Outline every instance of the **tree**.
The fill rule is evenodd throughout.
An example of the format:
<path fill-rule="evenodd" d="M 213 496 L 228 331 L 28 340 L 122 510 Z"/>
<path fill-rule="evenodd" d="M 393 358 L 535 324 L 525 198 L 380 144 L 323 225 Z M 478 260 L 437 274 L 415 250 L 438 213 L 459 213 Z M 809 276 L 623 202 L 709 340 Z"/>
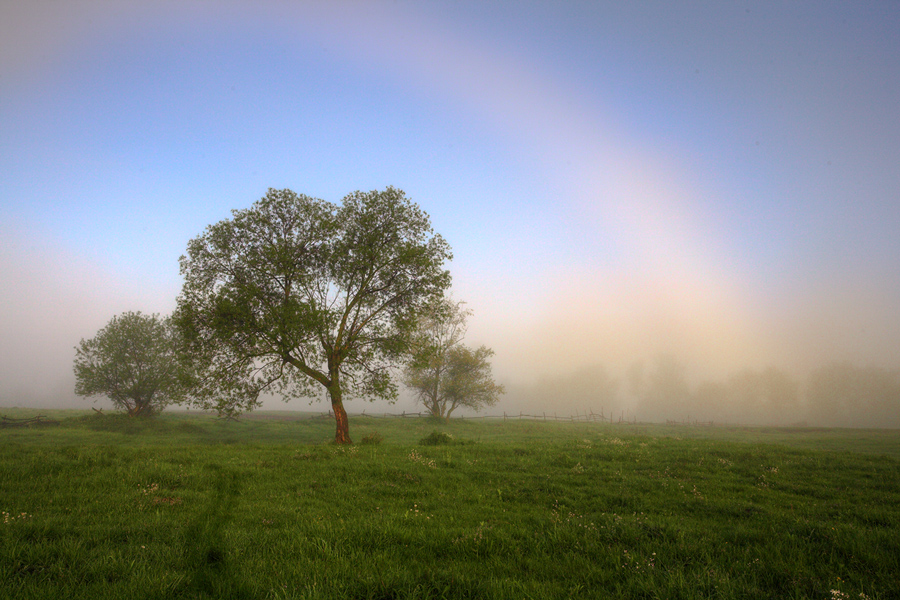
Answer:
<path fill-rule="evenodd" d="M 788 421 L 795 416 L 798 405 L 798 384 L 785 372 L 772 366 L 760 371 L 746 369 L 732 375 L 727 382 L 731 402 L 738 408 L 745 418 L 757 423 L 767 421 Z"/>
<path fill-rule="evenodd" d="M 687 371 L 686 366 L 671 354 L 658 354 L 653 361 L 653 370 L 649 373 L 639 406 L 643 410 L 653 415 L 657 418 L 674 419 L 681 419 L 685 418 L 690 407 L 691 394 L 686 375 Z"/>
<path fill-rule="evenodd" d="M 599 363 L 582 365 L 569 373 L 543 377 L 529 386 L 519 389 L 516 394 L 532 406 L 552 404 L 560 409 L 576 410 L 589 408 L 614 413 L 618 412 L 618 399 L 620 384 L 618 380 L 611 377 L 606 367 Z"/>
<path fill-rule="evenodd" d="M 416 393 L 418 399 L 434 417 L 448 419 L 455 409 L 462 406 L 478 410 L 484 406 L 491 406 L 497 402 L 504 389 L 493 381 L 489 359 L 495 353 L 485 345 L 473 350 L 461 344 L 466 330 L 466 319 L 472 312 L 463 308 L 463 303 L 456 303 L 447 297 L 432 303 L 418 320 L 418 331 L 409 360 L 404 370 L 404 383 Z"/>
<path fill-rule="evenodd" d="M 837 362 L 820 367 L 810 374 L 806 392 L 810 421 L 831 426 L 858 427 L 868 426 L 883 427 L 897 427 L 900 423 L 900 372 L 873 367 L 859 367 L 848 362 Z"/>
<path fill-rule="evenodd" d="M 433 233 L 428 216 L 401 191 L 389 186 L 385 191 L 353 192 L 339 206 L 286 190 L 271 190 L 249 209 L 233 211 L 233 217 L 213 225 L 188 244 L 187 254 L 179 259 L 185 280 L 175 316 L 202 380 L 194 395 L 199 406 L 230 414 L 258 407 L 261 392 L 276 392 L 287 398 L 328 396 L 336 419 L 336 443 L 350 443 L 349 426 L 343 403 L 344 394 L 395 401 L 398 389 L 389 375 L 407 350 L 415 316 L 431 298 L 443 295 L 451 280 L 442 263 L 453 257 L 443 237 Z"/>
<path fill-rule="evenodd" d="M 139 312 L 127 312 L 115 317 L 90 340 L 82 339 L 76 350 L 74 369 L 76 377 L 75 393 L 81 396 L 106 395 L 118 409 L 125 410 L 131 416 L 149 416 L 162 411 L 166 405 L 183 401 L 191 383 L 190 377 L 178 353 L 177 334 L 170 319 L 162 318 L 155 314 L 145 316 Z"/>
<path fill-rule="evenodd" d="M 502 385 L 496 384 L 493 380 L 489 358 L 494 355 L 494 351 L 483 345 L 474 350 L 465 346 L 460 346 L 452 349 L 449 354 L 449 370 L 446 391 L 445 417 L 448 421 L 451 413 L 458 407 L 466 407 L 477 411 L 486 406 L 494 406 L 505 391 Z"/>

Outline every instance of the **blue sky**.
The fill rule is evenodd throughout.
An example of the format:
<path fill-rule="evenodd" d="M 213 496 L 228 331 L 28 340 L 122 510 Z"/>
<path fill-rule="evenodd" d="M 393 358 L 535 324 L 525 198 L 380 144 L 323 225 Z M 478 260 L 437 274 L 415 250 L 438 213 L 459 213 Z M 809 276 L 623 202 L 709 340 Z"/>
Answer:
<path fill-rule="evenodd" d="M 180 288 L 177 259 L 192 236 L 277 187 L 337 202 L 350 191 L 399 187 L 421 205 L 453 248 L 454 294 L 474 311 L 468 342 L 494 347 L 496 374 L 509 384 L 603 362 L 615 371 L 660 352 L 675 352 L 700 377 L 773 364 L 800 373 L 832 359 L 900 368 L 900 114 L 900 3 L 637 2 L 35 2 L 0 4 L 0 404 L 15 404 L 22 398 L 71 397 L 73 346 L 123 310 L 168 313 Z"/>

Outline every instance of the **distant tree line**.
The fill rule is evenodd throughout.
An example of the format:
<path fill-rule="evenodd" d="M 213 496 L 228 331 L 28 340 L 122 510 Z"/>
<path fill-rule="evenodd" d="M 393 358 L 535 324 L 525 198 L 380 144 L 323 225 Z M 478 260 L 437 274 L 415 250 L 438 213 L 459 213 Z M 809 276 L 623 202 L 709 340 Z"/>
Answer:
<path fill-rule="evenodd" d="M 817 368 L 803 381 L 776 367 L 740 370 L 723 381 L 704 381 L 692 390 L 687 381 L 685 366 L 670 355 L 657 357 L 646 376 L 638 366 L 632 373 L 631 383 L 639 414 L 662 420 L 681 420 L 689 418 L 722 422 L 764 424 L 771 423 L 785 424 L 800 423 L 822 426 L 847 427 L 900 427 L 900 371 L 873 367 L 860 367 L 847 362 L 836 362 Z"/>
<path fill-rule="evenodd" d="M 529 385 L 520 384 L 510 387 L 509 396 L 525 410 L 547 411 L 568 414 L 575 410 L 601 412 L 617 420 L 655 422 L 678 421 L 771 425 L 801 425 L 839 427 L 875 427 L 900 428 L 900 371 L 873 367 L 862 367 L 846 362 L 837 362 L 824 365 L 801 378 L 773 366 L 757 369 L 741 369 L 720 380 L 709 380 L 692 383 L 687 365 L 670 354 L 662 354 L 647 362 L 635 361 L 618 376 L 601 364 L 585 365 L 568 374 L 543 378 Z"/>

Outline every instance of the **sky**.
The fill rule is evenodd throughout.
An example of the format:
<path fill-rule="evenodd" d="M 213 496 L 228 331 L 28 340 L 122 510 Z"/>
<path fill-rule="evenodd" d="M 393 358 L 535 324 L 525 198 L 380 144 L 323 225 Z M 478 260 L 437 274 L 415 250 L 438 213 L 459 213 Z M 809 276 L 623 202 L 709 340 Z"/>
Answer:
<path fill-rule="evenodd" d="M 397 186 L 424 209 L 453 249 L 453 294 L 473 311 L 466 343 L 494 348 L 494 374 L 505 385 L 525 384 L 600 364 L 619 374 L 635 361 L 670 352 L 700 380 L 747 367 L 777 366 L 801 376 L 829 360 L 900 369 L 900 2 L 410 2 L 0 1 L 0 406 L 85 406 L 74 398 L 73 347 L 125 310 L 169 314 L 182 285 L 177 263 L 190 238 L 262 197 L 268 188 L 284 188 L 337 203 L 349 192 Z"/>

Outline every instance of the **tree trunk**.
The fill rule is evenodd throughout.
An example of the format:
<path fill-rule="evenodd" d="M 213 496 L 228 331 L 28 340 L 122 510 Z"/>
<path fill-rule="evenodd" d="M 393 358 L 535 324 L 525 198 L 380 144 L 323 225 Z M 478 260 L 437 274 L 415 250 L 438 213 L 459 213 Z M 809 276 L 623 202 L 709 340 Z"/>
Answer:
<path fill-rule="evenodd" d="M 352 444 L 352 441 L 349 435 L 349 426 L 347 414 L 340 400 L 336 403 L 332 402 L 332 408 L 334 412 L 336 421 L 336 431 L 335 442 L 339 444 Z"/>
<path fill-rule="evenodd" d="M 146 405 L 143 401 L 139 400 L 135 400 L 133 406 L 127 409 L 127 413 L 129 417 L 141 417 L 145 416 L 146 412 Z"/>
<path fill-rule="evenodd" d="M 449 425 L 450 420 L 450 416 L 453 411 L 458 407 L 458 403 L 454 400 L 446 409 L 446 421 Z"/>
<path fill-rule="evenodd" d="M 341 392 L 339 388 L 330 388 L 329 392 L 332 404 L 332 409 L 334 413 L 336 422 L 336 428 L 335 443 L 340 444 L 353 444 L 349 434 L 349 424 L 347 414 L 343 406 L 342 401 Z"/>

